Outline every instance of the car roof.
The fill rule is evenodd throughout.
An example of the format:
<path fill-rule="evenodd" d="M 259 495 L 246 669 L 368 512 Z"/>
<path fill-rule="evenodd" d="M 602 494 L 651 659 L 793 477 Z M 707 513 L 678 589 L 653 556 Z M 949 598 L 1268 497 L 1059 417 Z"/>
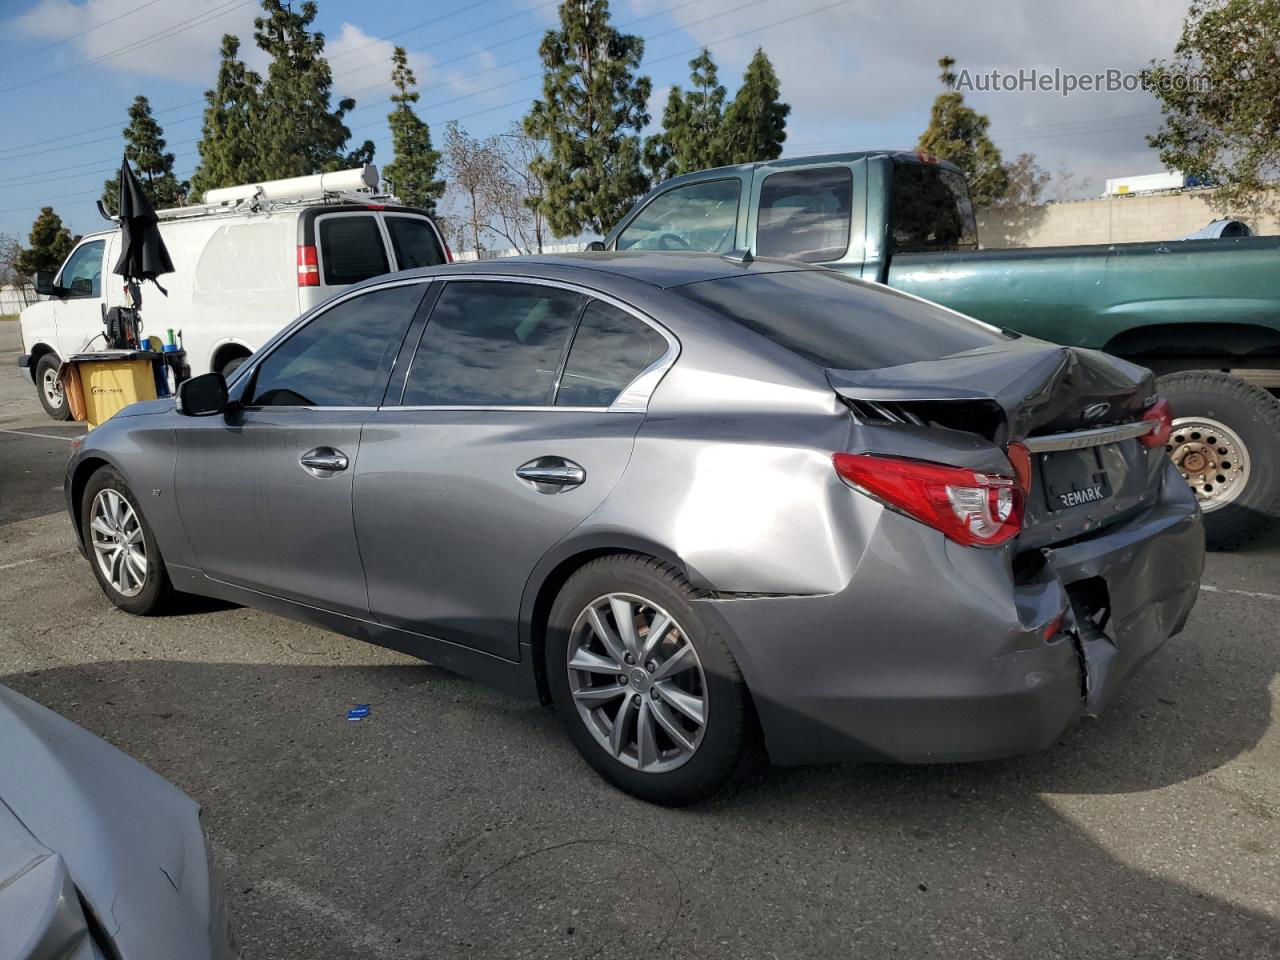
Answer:
<path fill-rule="evenodd" d="M 663 289 L 711 280 L 744 275 L 819 269 L 801 263 L 765 258 L 738 260 L 711 253 L 595 251 L 581 253 L 532 255 L 481 261 L 465 261 L 442 266 L 405 271 L 400 276 L 437 276 L 483 274 L 520 276 L 552 280 L 572 279 L 576 272 L 583 281 L 592 274 L 601 279 L 614 277 L 637 281 Z"/>

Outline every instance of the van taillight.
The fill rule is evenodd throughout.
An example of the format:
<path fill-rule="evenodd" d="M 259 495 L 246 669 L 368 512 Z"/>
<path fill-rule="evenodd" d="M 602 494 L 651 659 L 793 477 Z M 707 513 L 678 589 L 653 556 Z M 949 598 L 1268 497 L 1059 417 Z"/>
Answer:
<path fill-rule="evenodd" d="M 1172 410 L 1167 399 L 1159 399 L 1143 413 L 1143 421 L 1152 421 L 1155 425 L 1151 431 L 1139 438 L 1142 445 L 1149 447 L 1156 447 L 1165 446 L 1168 442 L 1172 432 L 1173 422 Z"/>
<path fill-rule="evenodd" d="M 896 510 L 940 531 L 955 542 L 973 546 L 993 546 L 1005 543 L 1021 532 L 1024 504 L 1023 489 L 1015 477 L 985 474 L 962 468 L 899 458 L 837 453 L 832 458 L 836 471 L 845 482 Z"/>
<path fill-rule="evenodd" d="M 314 245 L 297 245 L 297 282 L 299 287 L 320 286 L 320 280 L 318 264 L 317 250 Z"/>
<path fill-rule="evenodd" d="M 455 262 L 453 255 L 447 241 L 442 238 L 441 240 L 447 264 Z"/>

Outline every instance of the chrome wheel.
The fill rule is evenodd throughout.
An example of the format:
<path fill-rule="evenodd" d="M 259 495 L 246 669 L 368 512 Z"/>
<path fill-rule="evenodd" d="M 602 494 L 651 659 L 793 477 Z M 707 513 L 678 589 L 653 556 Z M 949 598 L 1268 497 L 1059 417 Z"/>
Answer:
<path fill-rule="evenodd" d="M 682 628 L 666 611 L 638 595 L 615 593 L 597 598 L 580 613 L 572 627 L 567 652 L 569 686 L 579 716 L 598 743 L 625 766 L 647 773 L 661 773 L 677 768 L 689 760 L 699 748 L 706 727 L 708 703 L 706 679 L 699 656 Z"/>
<path fill-rule="evenodd" d="M 52 408 L 60 408 L 65 401 L 62 386 L 57 374 L 57 369 L 53 367 L 47 367 L 41 378 L 41 387 L 47 404 Z"/>
<path fill-rule="evenodd" d="M 1251 468 L 1247 450 L 1236 433 L 1218 421 L 1201 417 L 1174 418 L 1172 432 L 1166 451 L 1183 477 L 1193 489 L 1203 511 L 1210 512 L 1235 500 L 1246 486 Z"/>
<path fill-rule="evenodd" d="M 93 548 L 97 564 L 103 576 L 118 593 L 127 598 L 137 596 L 145 586 L 148 566 L 144 538 L 139 518 L 130 504 L 118 491 L 108 488 L 100 491 L 94 499 L 91 512 L 90 528 Z"/>

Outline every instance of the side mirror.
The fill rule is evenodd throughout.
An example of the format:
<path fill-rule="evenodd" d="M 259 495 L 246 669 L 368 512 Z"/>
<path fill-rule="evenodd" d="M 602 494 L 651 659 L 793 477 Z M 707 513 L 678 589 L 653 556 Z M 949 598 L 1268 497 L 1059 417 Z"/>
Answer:
<path fill-rule="evenodd" d="M 43 296 L 55 296 L 59 294 L 59 289 L 54 283 L 54 278 L 55 274 L 51 271 L 42 271 L 35 272 L 33 279 L 33 285 L 37 294 Z"/>
<path fill-rule="evenodd" d="M 185 381 L 177 386 L 176 411 L 187 416 L 210 416 L 222 413 L 228 408 L 228 391 L 226 381 L 220 373 L 212 372 Z"/>
<path fill-rule="evenodd" d="M 606 247 L 603 241 L 599 240 L 592 240 L 586 246 L 586 251 L 593 252 L 602 252 L 606 251 Z"/>
<path fill-rule="evenodd" d="M 93 296 L 93 279 L 86 277 L 80 277 L 72 280 L 69 292 L 71 297 L 81 298 Z"/>

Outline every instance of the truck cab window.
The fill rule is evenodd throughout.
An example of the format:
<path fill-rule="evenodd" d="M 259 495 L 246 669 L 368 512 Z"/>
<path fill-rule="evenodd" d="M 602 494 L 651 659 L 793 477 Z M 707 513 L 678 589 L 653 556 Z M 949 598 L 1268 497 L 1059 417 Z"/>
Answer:
<path fill-rule="evenodd" d="M 937 166 L 898 161 L 894 166 L 890 205 L 894 250 L 901 253 L 942 251 L 978 248 L 975 216 L 963 175 Z"/>
<path fill-rule="evenodd" d="M 847 167 L 825 167 L 775 173 L 766 177 L 761 187 L 756 240 L 756 255 L 812 262 L 836 261 L 849 249 L 852 196 L 852 173 Z"/>
<path fill-rule="evenodd" d="M 83 244 L 74 250 L 64 265 L 58 284 L 67 291 L 68 298 L 96 298 L 102 295 L 101 280 L 105 240 L 96 240 Z"/>
<path fill-rule="evenodd" d="M 738 208 L 741 185 L 739 179 L 732 178 L 691 184 L 670 190 L 651 200 L 617 238 L 617 249 L 678 251 L 725 252 L 733 248 L 736 234 Z"/>

